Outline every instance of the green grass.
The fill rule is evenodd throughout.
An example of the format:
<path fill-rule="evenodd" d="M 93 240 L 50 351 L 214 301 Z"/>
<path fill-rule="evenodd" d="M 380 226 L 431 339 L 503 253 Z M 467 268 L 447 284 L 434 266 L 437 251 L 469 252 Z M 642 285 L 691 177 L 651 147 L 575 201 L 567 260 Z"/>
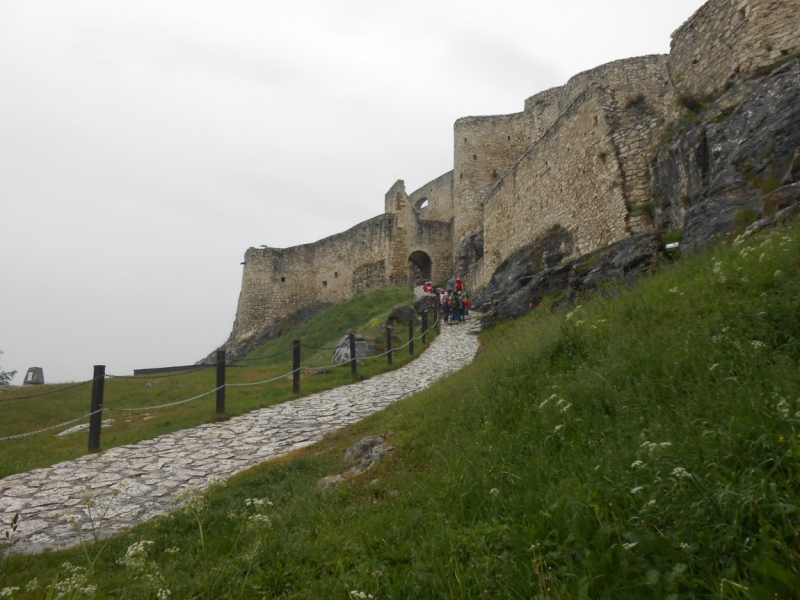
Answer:
<path fill-rule="evenodd" d="M 98 547 L 31 557 L 9 557 L 0 570 L 0 587 L 24 586 L 36 576 L 41 588 L 66 578 L 65 561 L 81 566 L 102 597 L 155 598 L 157 589 L 170 589 L 173 598 L 263 597 L 353 599 L 353 591 L 378 598 L 792 598 L 800 592 L 800 437 L 800 225 L 674 262 L 631 289 L 612 290 L 567 314 L 542 306 L 528 316 L 482 334 L 485 350 L 470 366 L 425 391 L 288 458 L 250 469 L 187 510 L 149 522 Z M 342 452 L 361 436 L 389 431 L 397 450 L 371 471 L 331 493 L 314 492 L 318 478 L 343 471 Z M 123 557 L 133 542 L 152 541 L 140 566 Z M 246 506 L 251 498 L 266 498 L 272 505 Z M 249 519 L 257 511 L 270 521 Z M 28 596 L 45 597 L 42 589 Z"/>
<path fill-rule="evenodd" d="M 270 355 L 290 347 L 294 338 L 310 346 L 333 347 L 350 328 L 370 336 L 369 323 L 382 325 L 393 305 L 411 302 L 412 295 L 409 289 L 393 287 L 366 294 L 328 308 L 307 324 L 290 332 L 284 337 L 269 342 L 251 354 L 248 358 Z M 0 396 L 0 438 L 38 430 L 77 418 L 90 412 L 91 384 L 48 396 L 19 400 L 14 397 L 65 387 L 68 383 L 5 390 Z M 172 408 L 132 413 L 105 411 L 103 417 L 116 419 L 113 426 L 102 430 L 102 448 L 106 449 L 139 441 L 216 420 L 215 394 Z M 193 397 L 216 387 L 216 369 L 211 368 L 175 377 L 154 376 L 142 379 L 106 379 L 103 405 L 107 408 L 149 407 Z M 80 432 L 64 437 L 55 437 L 56 430 L 21 439 L 0 442 L 0 478 L 87 454 L 88 432 Z M 226 389 L 226 417 L 293 399 L 291 377 L 261 386 Z M 242 362 L 243 368 L 227 368 L 227 383 L 258 382 L 292 371 L 292 354 L 288 353 L 271 359 Z M 337 367 L 327 374 L 317 375 L 301 373 L 301 394 L 305 395 L 353 382 L 349 367 Z M 301 365 L 331 367 L 332 351 L 302 350 Z M 386 358 L 370 360 L 359 368 L 359 377 L 370 377 L 389 369 Z M 411 358 L 406 348 L 394 354 L 393 369 L 406 364 Z M 407 331 L 398 331 L 402 343 L 407 342 Z M 414 345 L 418 354 L 423 347 L 419 341 Z M 386 342 L 381 340 L 381 353 Z"/>

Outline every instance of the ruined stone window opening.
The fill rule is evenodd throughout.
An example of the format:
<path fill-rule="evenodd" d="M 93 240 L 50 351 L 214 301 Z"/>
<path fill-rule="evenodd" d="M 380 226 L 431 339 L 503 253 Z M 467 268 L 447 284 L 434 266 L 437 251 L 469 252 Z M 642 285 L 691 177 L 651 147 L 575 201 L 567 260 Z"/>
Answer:
<path fill-rule="evenodd" d="M 281 278 L 281 282 L 285 282 L 286 280 L 286 278 L 282 276 Z"/>
<path fill-rule="evenodd" d="M 426 208 L 429 204 L 429 200 L 427 197 L 423 197 L 418 200 L 415 205 L 415 208 L 419 210 Z"/>
<path fill-rule="evenodd" d="M 323 287 L 327 287 L 328 286 L 328 282 L 326 281 L 321 282 L 323 283 Z"/>
<path fill-rule="evenodd" d="M 511 141 L 511 136 L 507 136 L 508 141 Z"/>
<path fill-rule="evenodd" d="M 746 7 L 739 9 L 737 14 L 738 18 L 738 21 L 741 22 L 745 21 L 747 16 L 747 7 Z"/>
<path fill-rule="evenodd" d="M 497 171 L 495 170 L 492 171 L 492 176 L 493 178 L 497 178 L 498 174 L 497 176 Z"/>
<path fill-rule="evenodd" d="M 477 155 L 473 155 L 473 160 L 477 160 Z"/>
<path fill-rule="evenodd" d="M 334 274 L 334 278 L 338 278 L 338 272 L 335 272 Z"/>

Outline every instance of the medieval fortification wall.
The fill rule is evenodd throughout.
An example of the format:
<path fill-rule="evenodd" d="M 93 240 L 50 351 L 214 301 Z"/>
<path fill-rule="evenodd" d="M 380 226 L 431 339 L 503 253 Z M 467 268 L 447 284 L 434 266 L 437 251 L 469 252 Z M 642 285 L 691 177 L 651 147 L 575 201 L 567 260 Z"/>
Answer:
<path fill-rule="evenodd" d="M 649 165 L 666 125 L 681 118 L 687 100 L 719 95 L 738 82 L 755 76 L 761 68 L 790 57 L 800 50 L 800 0 L 710 0 L 672 35 L 671 53 L 616 61 L 576 75 L 563 86 L 544 91 L 525 100 L 523 113 L 460 118 L 454 125 L 454 169 L 407 195 L 403 181 L 395 182 L 384 198 L 384 214 L 359 224 L 349 230 L 314 243 L 285 249 L 249 249 L 246 254 L 241 294 L 230 344 L 252 335 L 284 315 L 321 302 L 336 302 L 388 284 L 412 284 L 426 277 L 440 282 L 454 274 L 465 276 L 473 289 L 486 283 L 503 259 L 557 225 L 569 231 L 575 240 L 575 253 L 584 254 L 626 237 L 653 229 Z"/>

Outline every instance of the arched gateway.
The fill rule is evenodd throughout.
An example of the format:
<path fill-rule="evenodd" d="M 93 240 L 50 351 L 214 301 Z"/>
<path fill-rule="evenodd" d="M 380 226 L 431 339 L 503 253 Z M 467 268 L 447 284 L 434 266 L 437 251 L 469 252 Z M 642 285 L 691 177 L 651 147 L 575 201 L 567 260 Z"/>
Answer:
<path fill-rule="evenodd" d="M 408 261 L 409 282 L 411 286 L 416 286 L 420 285 L 425 281 L 431 279 L 432 269 L 432 261 L 429 255 L 422 251 L 415 251 L 409 256 Z"/>

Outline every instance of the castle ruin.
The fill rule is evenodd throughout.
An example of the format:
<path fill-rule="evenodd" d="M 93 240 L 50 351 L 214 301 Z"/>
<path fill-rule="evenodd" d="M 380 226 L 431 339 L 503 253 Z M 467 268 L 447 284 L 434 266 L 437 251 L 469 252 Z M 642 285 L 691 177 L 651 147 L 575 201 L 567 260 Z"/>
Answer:
<path fill-rule="evenodd" d="M 415 284 L 426 278 L 441 282 L 454 274 L 465 278 L 473 290 L 485 285 L 501 262 L 518 249 L 557 226 L 567 230 L 575 240 L 574 253 L 578 256 L 656 227 L 653 211 L 654 199 L 650 165 L 668 124 L 680 118 L 684 103 L 718 97 L 760 69 L 797 54 L 800 44 L 800 0 L 710 0 L 672 35 L 671 53 L 616 61 L 575 76 L 564 85 L 527 98 L 522 112 L 508 115 L 461 118 L 454 125 L 454 169 L 408 194 L 403 181 L 397 181 L 385 195 L 384 213 L 340 233 L 312 243 L 289 248 L 248 248 L 237 312 L 229 346 L 251 339 L 266 327 L 296 311 L 323 303 L 337 302 L 383 286 Z"/>

